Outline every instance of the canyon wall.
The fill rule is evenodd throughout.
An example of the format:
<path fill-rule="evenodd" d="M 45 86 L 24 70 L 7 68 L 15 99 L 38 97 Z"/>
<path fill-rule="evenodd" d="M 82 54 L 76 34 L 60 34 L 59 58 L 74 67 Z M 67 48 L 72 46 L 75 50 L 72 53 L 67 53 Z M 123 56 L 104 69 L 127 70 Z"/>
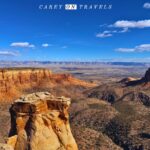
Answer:
<path fill-rule="evenodd" d="M 6 101 L 11 99 L 12 101 L 12 98 L 16 98 L 23 94 L 23 91 L 27 89 L 40 88 L 49 88 L 61 85 L 61 86 L 74 85 L 86 87 L 90 87 L 94 86 L 94 84 L 85 82 L 85 81 L 80 80 L 73 77 L 69 74 L 53 74 L 50 70 L 41 68 L 42 69 L 21 68 L 18 68 L 14 69 L 0 69 L 0 100 Z"/>

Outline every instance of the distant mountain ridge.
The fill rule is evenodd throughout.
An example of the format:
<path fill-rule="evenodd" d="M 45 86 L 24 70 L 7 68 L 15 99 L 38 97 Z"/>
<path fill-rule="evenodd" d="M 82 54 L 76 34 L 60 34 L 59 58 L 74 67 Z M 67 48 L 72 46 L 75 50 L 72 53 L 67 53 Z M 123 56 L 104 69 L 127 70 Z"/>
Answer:
<path fill-rule="evenodd" d="M 38 67 L 39 65 L 43 66 L 44 65 L 74 65 L 72 64 L 77 65 L 106 65 L 121 66 L 150 66 L 150 62 L 119 62 L 115 61 L 117 62 L 112 62 L 106 61 L 108 62 L 98 61 L 0 61 L 0 67 L 15 67 L 19 66 L 24 67 L 34 66 Z"/>

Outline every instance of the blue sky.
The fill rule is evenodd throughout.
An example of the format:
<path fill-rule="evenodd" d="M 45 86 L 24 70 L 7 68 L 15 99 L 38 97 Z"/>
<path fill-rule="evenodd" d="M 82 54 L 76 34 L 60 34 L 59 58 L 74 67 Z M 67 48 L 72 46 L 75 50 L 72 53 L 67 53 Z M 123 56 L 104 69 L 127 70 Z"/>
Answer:
<path fill-rule="evenodd" d="M 150 0 L 75 0 L 0 0 L 0 60 L 30 60 L 51 61 L 55 60 L 59 61 L 64 60 L 92 60 L 129 61 L 150 61 Z M 55 10 L 43 9 L 47 6 L 52 5 L 52 6 L 63 4 L 61 5 L 69 4 L 78 4 L 78 10 L 65 10 L 64 8 Z M 100 5 L 112 6 L 112 9 L 79 9 L 80 4 L 89 6 L 97 4 Z"/>

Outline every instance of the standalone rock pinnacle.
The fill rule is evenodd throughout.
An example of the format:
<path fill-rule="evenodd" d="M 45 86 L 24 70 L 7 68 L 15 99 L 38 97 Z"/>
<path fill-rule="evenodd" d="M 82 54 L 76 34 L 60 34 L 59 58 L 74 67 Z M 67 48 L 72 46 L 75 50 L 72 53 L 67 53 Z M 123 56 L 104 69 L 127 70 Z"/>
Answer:
<path fill-rule="evenodd" d="M 74 139 L 70 129 L 68 110 L 68 109 L 70 105 L 70 100 L 69 98 L 61 97 L 55 97 L 49 93 L 47 92 L 39 92 L 37 93 L 29 94 L 29 95 L 22 97 L 14 102 L 11 107 L 10 109 L 11 119 L 11 128 L 9 137 L 8 142 L 8 144 L 13 146 L 15 150 L 78 150 L 77 145 Z"/>

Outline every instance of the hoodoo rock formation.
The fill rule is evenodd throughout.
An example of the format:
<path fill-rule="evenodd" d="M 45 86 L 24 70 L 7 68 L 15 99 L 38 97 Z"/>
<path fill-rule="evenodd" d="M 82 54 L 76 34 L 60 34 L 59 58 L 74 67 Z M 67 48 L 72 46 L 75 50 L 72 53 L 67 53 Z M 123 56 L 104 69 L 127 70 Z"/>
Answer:
<path fill-rule="evenodd" d="M 64 86 L 71 85 L 87 87 L 91 87 L 95 85 L 94 84 L 85 82 L 85 81 L 80 80 L 73 77 L 69 74 L 53 74 L 50 70 L 42 68 L 18 68 L 13 69 L 9 68 L 10 69 L 0 69 L 0 100 L 6 101 L 7 100 L 12 100 L 12 98 L 17 98 L 21 95 L 22 95 L 24 90 L 28 89 L 41 88 L 49 88 L 54 87 L 59 85 Z"/>
<path fill-rule="evenodd" d="M 68 109 L 70 104 L 70 100 L 69 98 L 61 97 L 55 97 L 48 92 L 37 92 L 20 98 L 13 103 L 10 109 L 11 119 L 11 127 L 9 136 L 8 140 L 8 144 L 14 147 L 14 150 L 78 150 L 77 144 L 76 143 L 71 132 L 69 121 Z"/>

